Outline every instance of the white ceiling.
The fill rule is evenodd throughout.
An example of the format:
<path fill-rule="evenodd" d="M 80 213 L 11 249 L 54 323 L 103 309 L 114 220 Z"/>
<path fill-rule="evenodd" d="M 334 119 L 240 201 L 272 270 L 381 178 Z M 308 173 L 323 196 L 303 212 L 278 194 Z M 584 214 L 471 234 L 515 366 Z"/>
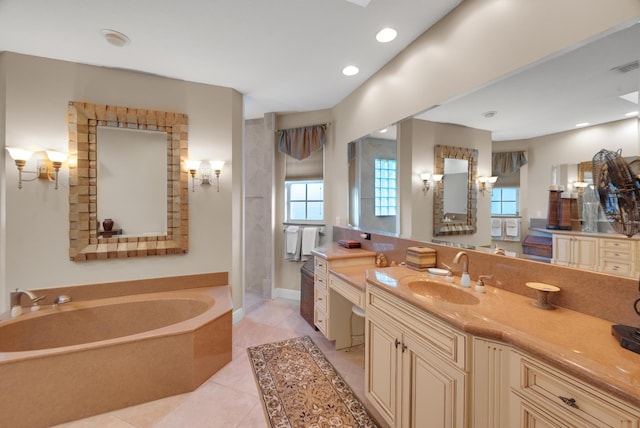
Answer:
<path fill-rule="evenodd" d="M 479 129 L 491 130 L 494 141 L 530 138 L 575 129 L 575 124 L 587 122 L 593 125 L 629 118 L 624 114 L 639 110 L 636 96 L 635 104 L 619 97 L 624 94 L 637 91 L 640 85 L 640 73 L 637 68 L 624 74 L 613 68 L 640 60 L 640 23 L 636 21 L 554 56 L 472 92 L 448 101 L 416 117 L 425 120 L 458 124 Z M 482 114 L 494 111 L 496 115 L 488 119 Z"/>
<path fill-rule="evenodd" d="M 134 70 L 183 80 L 234 88 L 244 94 L 245 118 L 260 118 L 267 112 L 296 112 L 332 108 L 431 26 L 459 4 L 461 0 L 371 0 L 366 7 L 358 6 L 368 1 L 356 0 L 113 0 L 105 2 L 90 0 L 0 0 L 0 50 L 94 65 Z M 132 42 L 121 49 L 110 45 L 101 37 L 100 29 L 122 31 Z M 397 40 L 381 45 L 375 39 L 376 33 L 386 25 L 398 30 Z M 360 73 L 353 77 L 344 77 L 340 71 L 348 64 L 359 66 Z"/>

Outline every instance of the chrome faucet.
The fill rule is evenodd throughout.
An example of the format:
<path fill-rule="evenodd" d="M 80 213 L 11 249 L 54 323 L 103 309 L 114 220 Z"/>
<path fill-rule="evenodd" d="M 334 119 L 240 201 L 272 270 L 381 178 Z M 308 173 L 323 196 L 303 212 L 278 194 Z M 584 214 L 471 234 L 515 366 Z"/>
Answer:
<path fill-rule="evenodd" d="M 56 297 L 53 304 L 55 306 L 57 306 L 61 304 L 68 303 L 72 301 L 71 297 L 67 295 L 60 295 Z"/>
<path fill-rule="evenodd" d="M 15 291 L 11 292 L 10 297 L 10 303 L 12 308 L 16 306 L 20 306 L 20 302 L 22 295 L 27 295 L 30 299 L 33 304 L 45 298 L 45 295 L 39 296 L 28 290 L 20 289 L 16 289 Z"/>

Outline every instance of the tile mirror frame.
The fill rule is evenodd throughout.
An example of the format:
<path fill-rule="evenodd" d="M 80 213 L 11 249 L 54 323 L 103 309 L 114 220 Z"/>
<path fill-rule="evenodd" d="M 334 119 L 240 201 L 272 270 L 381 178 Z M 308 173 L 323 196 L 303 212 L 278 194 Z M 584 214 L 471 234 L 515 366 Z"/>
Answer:
<path fill-rule="evenodd" d="M 69 259 L 76 262 L 114 258 L 141 257 L 188 253 L 189 223 L 188 202 L 188 173 L 181 166 L 186 162 L 188 146 L 188 118 L 186 114 L 89 103 L 85 102 L 69 101 L 67 115 L 69 139 L 69 151 L 76 162 L 70 162 L 69 183 Z M 148 236 L 116 236 L 108 238 L 99 238 L 98 231 L 97 202 L 98 182 L 97 171 L 97 126 L 114 127 L 128 129 L 161 131 L 167 133 L 167 234 Z"/>

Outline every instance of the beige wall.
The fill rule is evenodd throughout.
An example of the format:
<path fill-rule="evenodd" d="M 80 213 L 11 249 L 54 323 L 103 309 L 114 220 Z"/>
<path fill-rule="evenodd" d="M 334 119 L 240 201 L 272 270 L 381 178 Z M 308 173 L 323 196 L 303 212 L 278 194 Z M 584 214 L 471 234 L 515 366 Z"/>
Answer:
<path fill-rule="evenodd" d="M 3 299 L 14 287 L 35 288 L 223 271 L 229 271 L 234 292 L 234 307 L 241 307 L 241 223 L 232 222 L 232 214 L 240 218 L 241 204 L 242 96 L 232 89 L 191 83 L 137 73 L 90 66 L 3 52 L 0 56 L 0 67 L 6 91 L 2 99 L 6 110 L 2 146 L 39 147 L 67 151 L 66 107 L 69 100 L 187 113 L 189 117 L 189 157 L 193 159 L 224 159 L 227 163 L 222 173 L 220 193 L 202 189 L 190 194 L 190 246 L 188 255 L 75 263 L 68 258 L 68 170 L 62 170 L 60 190 L 55 191 L 49 183 L 41 180 L 25 183 L 23 190 L 17 190 L 17 170 L 8 155 L 0 167 L 7 177 L 2 193 L 7 200 L 0 208 L 0 212 L 6 213 L 6 234 L 1 238 L 7 250 L 0 253 L 2 261 L 6 266 L 0 289 Z M 27 170 L 35 169 L 35 159 L 27 163 Z"/>

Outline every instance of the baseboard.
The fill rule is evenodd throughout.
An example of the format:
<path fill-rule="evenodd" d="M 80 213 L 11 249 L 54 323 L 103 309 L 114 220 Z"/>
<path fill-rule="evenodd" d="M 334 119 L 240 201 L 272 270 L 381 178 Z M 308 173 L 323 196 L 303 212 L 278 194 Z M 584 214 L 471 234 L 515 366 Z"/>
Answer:
<path fill-rule="evenodd" d="M 291 300 L 300 301 L 300 290 L 296 290 L 280 288 L 276 288 L 275 290 L 274 297 L 277 298 L 281 298 Z"/>
<path fill-rule="evenodd" d="M 245 313 L 244 308 L 240 308 L 238 309 L 233 311 L 232 316 L 232 324 L 236 324 L 241 321 L 244 317 Z"/>

